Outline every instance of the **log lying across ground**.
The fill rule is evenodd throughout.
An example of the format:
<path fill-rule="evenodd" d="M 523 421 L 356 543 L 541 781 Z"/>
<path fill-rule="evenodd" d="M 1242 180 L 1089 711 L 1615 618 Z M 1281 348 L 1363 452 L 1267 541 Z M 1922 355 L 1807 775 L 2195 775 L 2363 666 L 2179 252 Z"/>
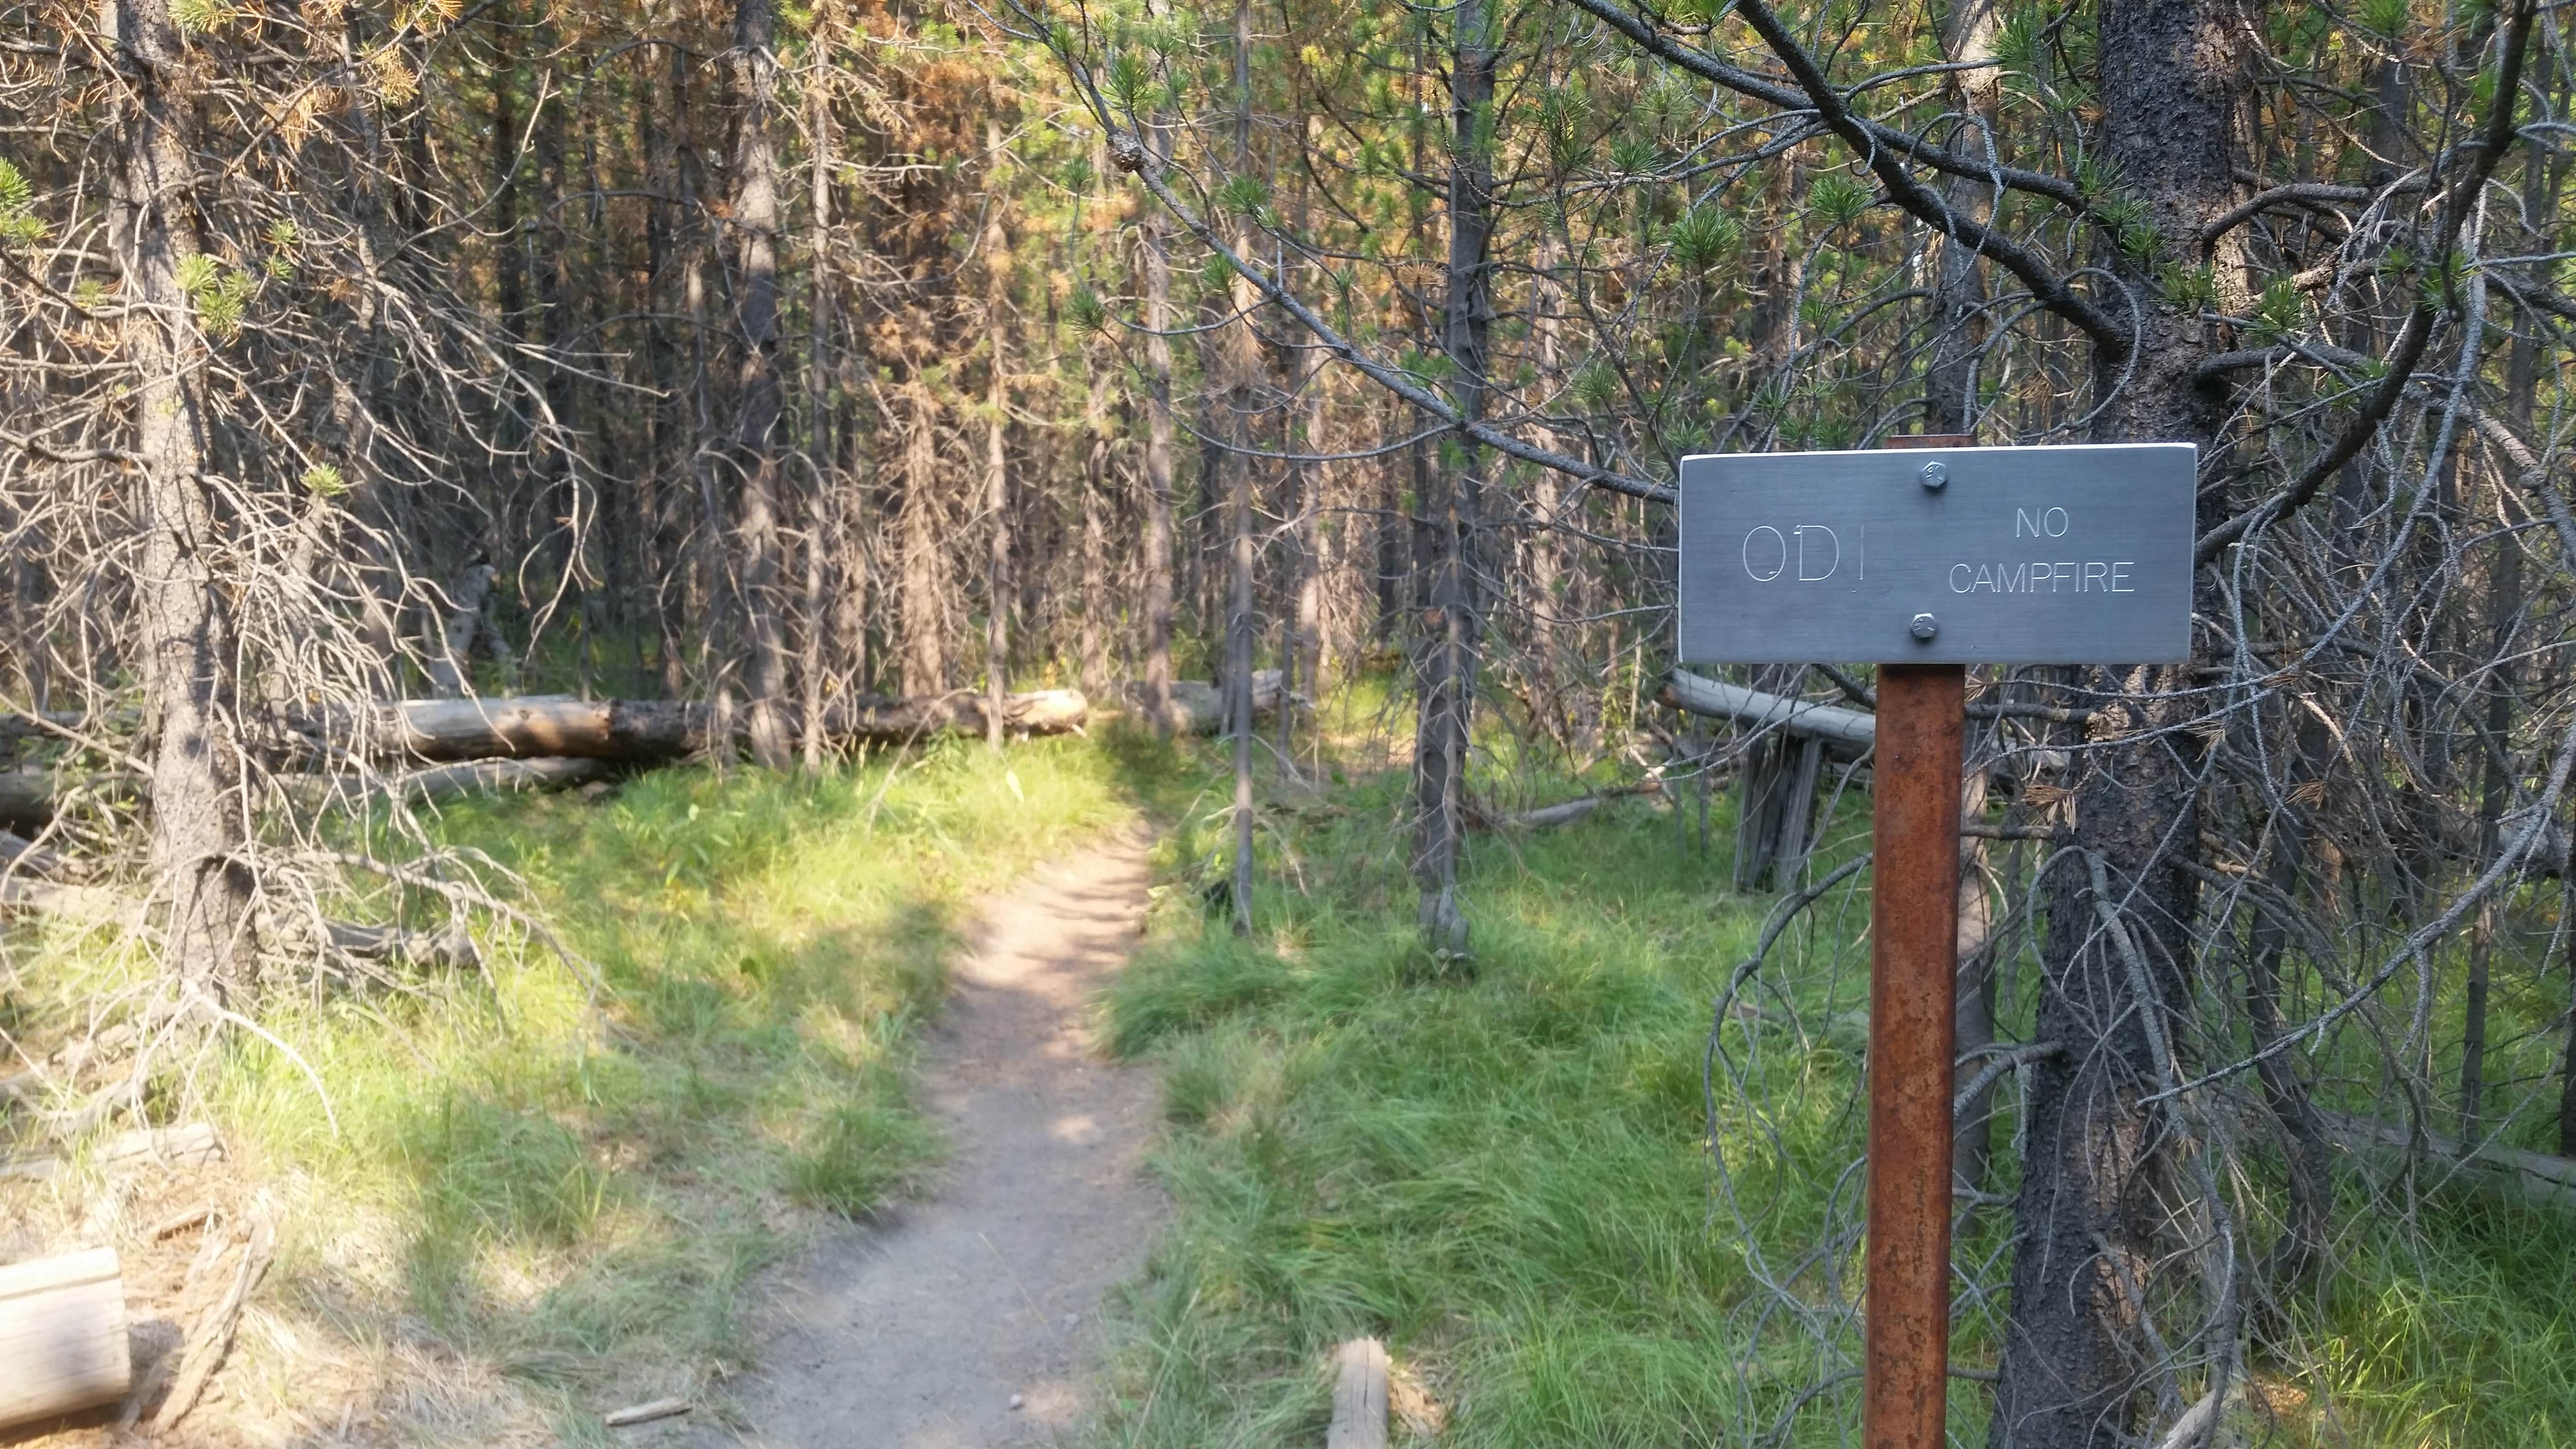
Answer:
<path fill-rule="evenodd" d="M 485 760 L 500 757 L 557 757 L 647 763 L 674 758 L 708 748 L 717 727 L 714 706 L 694 701 L 579 700 L 567 697 L 536 696 L 416 701 L 380 707 L 376 745 L 399 756 L 435 761 Z M 826 706 L 823 733 L 836 745 L 900 741 L 944 733 L 984 734 L 986 727 L 983 696 L 962 691 L 944 695 L 903 698 L 865 697 Z M 1019 734 L 1057 734 L 1080 728 L 1088 713 L 1087 699 L 1077 690 L 1046 690 L 1008 696 L 1003 727 Z M 736 707 L 730 726 L 739 739 L 748 729 L 748 710 Z M 791 711 L 790 734 L 802 732 Z"/>
<path fill-rule="evenodd" d="M 2462 1174 L 2509 1195 L 2516 1195 L 2533 1204 L 2576 1209 L 2576 1160 L 2515 1149 L 2491 1142 L 2465 1149 L 2457 1139 L 2431 1132 L 2413 1133 L 2403 1123 L 2330 1113 L 2320 1113 L 2339 1146 L 2357 1155 L 2373 1157 L 2390 1166 L 2402 1164 L 2409 1154 L 2421 1151 L 2434 1169 Z"/>
<path fill-rule="evenodd" d="M 1218 684 L 1192 679 L 1174 680 L 1171 693 L 1175 729 L 1182 734 L 1215 735 L 1226 728 L 1226 705 L 1224 692 Z M 1272 669 L 1253 672 L 1253 705 L 1256 716 L 1275 714 L 1283 693 L 1283 671 Z M 1297 696 L 1298 704 L 1306 704 L 1303 696 Z"/>
<path fill-rule="evenodd" d="M 1729 719 L 1748 726 L 1776 728 L 1798 737 L 1821 739 L 1866 751 L 1875 743 L 1875 718 L 1869 713 L 1759 691 L 1674 670 L 1669 675 L 1657 700 L 1671 707 L 1702 716 Z"/>

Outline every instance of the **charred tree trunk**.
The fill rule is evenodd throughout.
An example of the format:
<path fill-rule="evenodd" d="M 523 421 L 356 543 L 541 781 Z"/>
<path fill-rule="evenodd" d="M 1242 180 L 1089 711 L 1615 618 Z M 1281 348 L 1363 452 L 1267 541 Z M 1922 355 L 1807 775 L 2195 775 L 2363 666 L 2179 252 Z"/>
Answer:
<path fill-rule="evenodd" d="M 120 340 L 132 373 L 140 558 L 138 588 L 153 800 L 149 859 L 157 896 L 169 905 L 169 967 L 184 981 L 222 993 L 245 982 L 253 962 L 251 877 L 242 856 L 248 832 L 238 714 L 237 641 L 228 585 L 216 574 L 223 524 L 200 476 L 205 450 L 204 348 L 180 264 L 200 251 L 191 211 L 197 178 L 185 131 L 191 115 L 190 66 L 165 0 L 114 0 L 106 9 L 123 110 L 111 229 L 127 300 Z"/>

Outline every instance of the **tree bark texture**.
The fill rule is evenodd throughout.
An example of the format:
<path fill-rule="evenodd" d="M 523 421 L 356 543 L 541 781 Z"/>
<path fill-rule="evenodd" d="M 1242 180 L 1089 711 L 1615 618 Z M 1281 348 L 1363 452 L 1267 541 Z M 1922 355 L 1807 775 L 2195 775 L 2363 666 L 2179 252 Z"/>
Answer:
<path fill-rule="evenodd" d="M 749 740 L 754 760 L 766 769 L 787 769 L 792 760 L 784 716 L 786 665 L 780 618 L 779 488 L 783 403 L 778 371 L 778 182 L 773 120 L 776 96 L 773 0 L 739 0 L 735 20 L 733 62 L 742 105 L 734 163 L 730 220 L 736 247 L 736 313 L 739 347 L 737 452 L 741 607 L 748 639 Z"/>
<path fill-rule="evenodd" d="M 2146 1413 L 2156 1364 L 2145 1319 L 2176 1212 L 2166 1116 L 2141 1101 L 2159 1089 L 2186 1014 L 2196 896 L 2199 806 L 2193 736 L 2156 732 L 2190 714 L 2188 668 L 2089 669 L 2087 683 L 2107 696 L 2090 734 L 2135 741 L 2086 750 L 2075 794 L 2074 853 L 2059 856 L 2041 885 L 2048 910 L 2035 1038 L 2063 1048 L 2032 1066 L 2026 1099 L 2027 1141 L 2007 1333 L 1989 1438 L 2000 1449 L 2110 1449 L 2132 1442 Z M 2100 14 L 2103 131 L 2109 161 L 2143 200 L 2163 254 L 2186 265 L 2201 260 L 2200 228 L 2233 203 L 2231 127 L 2245 79 L 2237 34 L 2245 16 L 2234 0 L 2113 0 Z M 2141 300 L 2140 343 L 2130 358 L 2098 354 L 2096 384 L 2107 401 L 2093 427 L 2098 441 L 2214 442 L 2219 402 L 2193 375 L 2209 347 L 2196 311 L 2159 301 L 2151 264 L 2129 257 L 2123 280 Z M 2098 860 L 2111 900 L 2097 899 L 2092 863 Z M 2120 929 L 2106 927 L 2096 907 L 2108 907 Z"/>
<path fill-rule="evenodd" d="M 1477 451 L 1460 434 L 1435 472 L 1437 496 L 1422 509 L 1429 528 L 1431 604 L 1416 654 L 1417 728 L 1413 767 L 1417 831 L 1412 867 L 1420 893 L 1419 923 L 1425 942 L 1435 951 L 1462 953 L 1469 948 L 1469 927 L 1458 899 L 1457 876 L 1466 829 L 1463 794 L 1481 652 L 1485 571 L 1480 562 L 1482 485 Z M 1485 0 L 1462 0 L 1452 14 L 1450 169 L 1448 181 L 1449 242 L 1443 334 L 1453 406 L 1468 420 L 1481 418 L 1492 307 L 1487 249 L 1491 226 L 1490 121 L 1497 59 Z"/>
<path fill-rule="evenodd" d="M 138 583 L 153 802 L 149 858 L 155 892 L 169 905 L 168 965 L 181 979 L 221 991 L 241 985 L 254 959 L 250 875 L 241 855 L 248 835 L 238 705 L 236 625 L 216 565 L 223 524 L 200 474 L 205 450 L 204 345 L 180 268 L 199 248 L 190 209 L 196 173 L 184 130 L 190 120 L 189 65 L 165 0 L 115 0 L 105 11 L 125 97 L 114 238 L 128 302 L 121 340 L 133 380 L 138 525 L 142 534 Z"/>

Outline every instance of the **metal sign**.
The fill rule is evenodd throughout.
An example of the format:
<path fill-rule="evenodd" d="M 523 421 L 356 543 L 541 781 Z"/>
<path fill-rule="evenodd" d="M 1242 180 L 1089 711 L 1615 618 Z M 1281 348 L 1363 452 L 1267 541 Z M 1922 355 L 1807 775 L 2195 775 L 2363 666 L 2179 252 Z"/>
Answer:
<path fill-rule="evenodd" d="M 1681 462 L 1679 524 L 1680 657 L 1683 662 L 2166 663 L 2188 658 L 2196 449 L 2186 443 L 1694 456 Z"/>

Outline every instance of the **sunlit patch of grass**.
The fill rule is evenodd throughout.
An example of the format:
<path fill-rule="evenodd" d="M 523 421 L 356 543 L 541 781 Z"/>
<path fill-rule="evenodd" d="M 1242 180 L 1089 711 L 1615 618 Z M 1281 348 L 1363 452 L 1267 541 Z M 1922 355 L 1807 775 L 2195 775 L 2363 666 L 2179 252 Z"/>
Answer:
<path fill-rule="evenodd" d="M 399 993 L 344 994 L 269 1004 L 262 1018 L 286 1049 L 241 1039 L 195 1071 L 203 1101 L 246 1159 L 284 1195 L 289 1244 L 278 1275 L 285 1301 L 361 1340 L 429 1335 L 441 1360 L 490 1366 L 531 1396 L 527 1411 L 577 1439 L 596 1425 L 566 1405 L 678 1389 L 743 1364 L 742 1289 L 799 1232 L 798 1208 L 862 1216 L 917 1185 L 941 1152 L 936 1130 L 910 1102 L 911 1026 L 936 1011 L 970 897 L 1129 815 L 1175 758 L 1151 743 L 1069 740 L 1024 743 L 995 758 L 977 742 L 954 742 L 818 779 L 686 768 L 645 772 L 595 801 L 572 795 L 470 801 L 447 809 L 435 827 L 443 841 L 480 850 L 527 882 L 540 913 L 597 973 L 596 986 L 536 945 L 495 937 L 490 969 Z"/>

